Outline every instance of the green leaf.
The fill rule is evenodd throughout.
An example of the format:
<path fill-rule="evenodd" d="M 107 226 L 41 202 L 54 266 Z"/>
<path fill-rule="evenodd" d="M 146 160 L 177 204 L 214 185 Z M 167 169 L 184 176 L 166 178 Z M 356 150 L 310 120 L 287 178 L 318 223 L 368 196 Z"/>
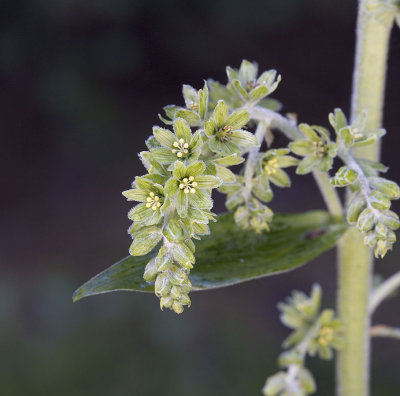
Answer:
<path fill-rule="evenodd" d="M 190 276 L 194 291 L 227 286 L 295 269 L 333 247 L 347 228 L 344 223 L 335 223 L 326 211 L 313 211 L 299 214 L 276 214 L 271 224 L 271 231 L 267 233 L 256 234 L 250 230 L 245 232 L 235 225 L 232 214 L 225 214 L 218 216 L 218 221 L 210 226 L 211 235 L 203 237 L 201 241 L 196 243 L 196 262 Z M 145 266 L 154 255 L 149 254 L 141 257 L 126 257 L 87 282 L 74 293 L 73 300 L 77 301 L 84 297 L 117 290 L 144 291 L 154 291 L 154 285 L 146 283 L 143 278 Z"/>

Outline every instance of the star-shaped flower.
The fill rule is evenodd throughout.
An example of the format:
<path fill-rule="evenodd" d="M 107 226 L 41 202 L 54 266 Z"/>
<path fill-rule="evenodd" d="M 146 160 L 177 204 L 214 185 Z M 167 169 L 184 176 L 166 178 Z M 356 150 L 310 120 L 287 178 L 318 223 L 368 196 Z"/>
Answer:
<path fill-rule="evenodd" d="M 173 125 L 174 133 L 166 129 L 158 127 L 153 127 L 153 134 L 160 147 L 153 147 L 150 152 L 152 159 L 160 163 L 168 165 L 173 163 L 177 160 L 188 161 L 189 163 L 197 160 L 200 154 L 200 149 L 203 143 L 199 131 L 192 135 L 191 130 L 185 120 L 179 118 L 174 121 Z"/>
<path fill-rule="evenodd" d="M 306 124 L 300 124 L 299 127 L 305 136 L 307 138 L 298 140 L 289 144 L 290 149 L 296 154 L 305 157 L 299 164 L 296 171 L 297 174 L 306 174 L 310 172 L 315 168 L 319 168 L 322 172 L 326 172 L 332 167 L 333 159 L 337 153 L 337 144 L 330 141 L 329 133 L 325 128 L 317 126 L 310 126 Z"/>
<path fill-rule="evenodd" d="M 210 194 L 210 190 L 221 185 L 222 181 L 218 177 L 210 175 L 204 175 L 205 165 L 202 161 L 198 161 L 191 164 L 186 167 L 182 162 L 178 161 L 174 164 L 173 177 L 166 183 L 165 190 L 169 198 L 176 197 L 176 208 L 179 216 L 183 217 L 187 216 L 189 205 L 200 209 L 204 209 L 208 210 L 212 208 L 212 202 Z"/>
<path fill-rule="evenodd" d="M 249 119 L 249 114 L 244 108 L 233 113 L 228 117 L 227 107 L 224 101 L 220 100 L 214 109 L 213 118 L 207 121 L 205 125 L 205 130 L 206 134 L 209 138 L 208 143 L 210 150 L 216 153 L 221 153 L 224 155 L 229 155 L 242 152 L 240 147 L 247 148 L 260 146 L 256 138 L 252 133 L 240 129 L 245 126 Z"/>
<path fill-rule="evenodd" d="M 257 79 L 258 68 L 257 63 L 243 60 L 238 71 L 228 66 L 226 70 L 227 72 L 229 82 L 234 88 L 239 96 L 246 102 L 254 104 L 273 92 L 277 87 L 281 79 L 280 74 L 279 76 L 275 70 L 264 71 Z"/>
<path fill-rule="evenodd" d="M 153 181 L 155 180 L 161 182 L 163 181 L 163 177 L 155 174 L 147 177 L 137 177 L 133 185 L 134 188 L 123 192 L 122 194 L 130 201 L 137 201 L 142 203 L 137 205 L 129 212 L 128 216 L 132 221 L 143 222 L 147 225 L 157 224 L 160 220 L 162 216 L 162 209 L 165 199 L 165 194 L 163 186 L 160 184 Z"/>

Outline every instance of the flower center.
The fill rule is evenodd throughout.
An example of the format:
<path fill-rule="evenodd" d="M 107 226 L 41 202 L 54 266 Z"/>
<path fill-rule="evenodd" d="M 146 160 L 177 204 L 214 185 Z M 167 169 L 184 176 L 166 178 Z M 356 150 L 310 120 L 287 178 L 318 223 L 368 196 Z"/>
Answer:
<path fill-rule="evenodd" d="M 188 105 L 188 109 L 191 110 L 195 111 L 198 110 L 199 105 L 198 104 L 197 102 L 192 102 Z"/>
<path fill-rule="evenodd" d="M 358 128 L 353 128 L 352 127 L 351 132 L 356 140 L 357 139 L 358 139 L 362 137 L 363 136 L 360 132 Z"/>
<path fill-rule="evenodd" d="M 147 209 L 151 207 L 154 212 L 156 210 L 161 206 L 160 197 L 155 194 L 154 192 L 150 192 L 149 195 L 146 200 L 147 201 L 146 205 Z"/>
<path fill-rule="evenodd" d="M 268 175 L 273 174 L 275 174 L 278 168 L 277 160 L 278 159 L 274 158 L 268 161 L 265 166 L 264 169 Z"/>
<path fill-rule="evenodd" d="M 313 141 L 312 146 L 313 144 L 314 150 L 313 156 L 323 157 L 324 154 L 326 149 L 322 141 L 317 141 L 319 142 Z"/>
<path fill-rule="evenodd" d="M 232 134 L 232 126 L 224 126 L 224 127 L 219 129 L 216 134 L 217 138 L 221 141 L 225 141 L 230 139 L 229 138 Z"/>
<path fill-rule="evenodd" d="M 172 145 L 176 148 L 171 150 L 173 154 L 176 154 L 178 158 L 180 158 L 187 155 L 189 152 L 188 147 L 189 149 L 189 144 L 185 142 L 186 141 L 182 138 L 178 140 L 180 141 L 175 141 Z"/>
<path fill-rule="evenodd" d="M 323 346 L 326 346 L 332 341 L 334 332 L 332 328 L 324 326 L 321 330 L 318 337 L 318 343 Z"/>
<path fill-rule="evenodd" d="M 196 191 L 194 187 L 197 187 L 198 183 L 194 181 L 194 177 L 192 176 L 188 177 L 190 178 L 184 178 L 181 182 L 179 186 L 180 189 L 184 191 L 185 194 L 192 193 L 190 194 L 194 194 Z"/>

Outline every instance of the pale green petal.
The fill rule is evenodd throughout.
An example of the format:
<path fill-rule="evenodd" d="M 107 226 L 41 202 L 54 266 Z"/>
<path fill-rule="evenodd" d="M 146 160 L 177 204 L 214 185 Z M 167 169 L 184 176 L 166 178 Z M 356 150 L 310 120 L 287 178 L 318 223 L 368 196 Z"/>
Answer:
<path fill-rule="evenodd" d="M 289 148 L 296 154 L 302 156 L 306 156 L 312 154 L 315 149 L 314 148 L 311 141 L 306 139 L 302 139 L 296 141 L 289 144 Z"/>
<path fill-rule="evenodd" d="M 270 181 L 276 185 L 282 187 L 289 187 L 290 185 L 290 180 L 288 176 L 284 171 L 280 169 L 276 169 L 275 173 L 270 174 L 269 177 Z"/>
<path fill-rule="evenodd" d="M 177 155 L 172 153 L 171 149 L 163 148 L 156 148 L 151 151 L 151 155 L 152 159 L 160 163 L 161 164 L 170 164 L 177 160 Z"/>
<path fill-rule="evenodd" d="M 207 83 L 208 82 L 204 81 L 204 85 L 203 89 L 199 90 L 199 114 L 200 118 L 204 120 L 206 116 L 207 112 L 208 104 L 208 88 Z"/>
<path fill-rule="evenodd" d="M 142 177 L 136 177 L 135 180 L 134 184 L 139 188 L 146 191 L 150 192 L 152 188 L 153 184 L 153 182 Z"/>
<path fill-rule="evenodd" d="M 186 194 L 189 195 L 190 203 L 200 209 L 211 209 L 213 205 L 212 200 L 210 196 L 207 192 L 202 190 L 196 189 L 196 192 L 193 194 Z"/>
<path fill-rule="evenodd" d="M 174 167 L 173 174 L 176 179 L 180 180 L 184 178 L 186 174 L 186 169 L 185 165 L 181 162 L 180 161 L 176 161 L 174 165 Z"/>
<path fill-rule="evenodd" d="M 225 126 L 230 126 L 234 130 L 236 130 L 242 128 L 248 122 L 249 118 L 249 114 L 247 110 L 242 109 L 235 112 L 231 114 L 225 122 Z"/>
<path fill-rule="evenodd" d="M 177 140 L 174 134 L 168 130 L 163 128 L 157 127 L 153 127 L 153 133 L 158 142 L 163 146 L 169 148 L 173 147 L 174 142 Z"/>
<path fill-rule="evenodd" d="M 224 101 L 220 100 L 217 104 L 214 110 L 214 119 L 216 127 L 219 128 L 223 127 L 226 119 L 227 117 L 227 107 Z"/>
<path fill-rule="evenodd" d="M 241 164 L 244 160 L 244 158 L 237 155 L 237 154 L 234 154 L 214 160 L 215 163 L 219 165 L 226 166 L 231 166 Z"/>
<path fill-rule="evenodd" d="M 128 214 L 128 218 L 133 221 L 142 221 L 149 218 L 153 214 L 153 210 L 151 208 L 147 208 L 145 203 L 141 203 L 132 208 Z"/>
<path fill-rule="evenodd" d="M 252 133 L 244 131 L 238 130 L 233 132 L 230 138 L 230 141 L 235 144 L 240 146 L 247 147 L 255 147 L 259 146 L 259 143 L 257 139 Z"/>
<path fill-rule="evenodd" d="M 209 175 L 206 175 L 202 176 L 198 176 L 195 178 L 195 182 L 197 182 L 197 187 L 195 188 L 204 189 L 215 188 L 219 187 L 222 183 L 221 179 L 218 177 Z"/>
<path fill-rule="evenodd" d="M 307 138 L 313 141 L 319 141 L 320 139 L 317 133 L 307 124 L 302 123 L 302 124 L 299 125 L 299 128 Z"/>
<path fill-rule="evenodd" d="M 176 206 L 178 214 L 181 217 L 185 217 L 187 216 L 188 204 L 188 194 L 185 194 L 183 190 L 179 190 L 177 195 Z"/>
<path fill-rule="evenodd" d="M 196 126 L 200 125 L 200 120 L 201 122 L 199 115 L 195 112 L 191 110 L 181 109 L 176 112 L 175 117 L 177 117 L 181 118 L 186 121 L 189 125 L 190 126 Z"/>
<path fill-rule="evenodd" d="M 277 162 L 276 162 L 279 168 L 284 168 L 297 165 L 299 161 L 299 160 L 293 157 L 284 155 L 285 156 L 277 156 L 276 158 Z"/>
<path fill-rule="evenodd" d="M 187 143 L 189 143 L 191 139 L 191 132 L 190 128 L 185 120 L 181 118 L 180 118 L 174 121 L 174 123 L 173 128 L 174 126 L 174 131 L 178 139 L 182 139 Z"/>
<path fill-rule="evenodd" d="M 196 162 L 191 164 L 187 167 L 186 174 L 187 177 L 192 176 L 196 177 L 197 176 L 201 175 L 204 171 L 205 170 L 205 166 L 204 162 L 200 161 L 198 161 Z"/>
<path fill-rule="evenodd" d="M 258 63 L 253 63 L 246 60 L 243 60 L 239 69 L 239 79 L 242 84 L 245 85 L 248 83 L 255 83 L 258 69 L 257 64 Z"/>
<path fill-rule="evenodd" d="M 148 192 L 141 189 L 132 189 L 122 192 L 122 194 L 130 201 L 135 201 L 144 202 L 146 201 L 149 194 Z"/>
<path fill-rule="evenodd" d="M 253 89 L 249 94 L 249 98 L 251 102 L 257 102 L 267 96 L 269 92 L 269 90 L 266 85 L 262 85 Z"/>
<path fill-rule="evenodd" d="M 175 195 L 178 190 L 179 186 L 179 182 L 176 179 L 172 178 L 168 180 L 165 186 L 165 192 L 170 196 L 171 196 Z"/>
<path fill-rule="evenodd" d="M 219 178 L 223 180 L 224 183 L 233 183 L 236 181 L 236 177 L 233 173 L 233 172 L 226 168 L 221 166 L 217 166 L 218 176 Z"/>
<path fill-rule="evenodd" d="M 182 88 L 182 91 L 186 106 L 186 107 L 190 107 L 194 103 L 196 103 L 198 99 L 198 95 L 197 90 L 192 87 L 192 86 L 185 84 L 184 84 Z"/>
<path fill-rule="evenodd" d="M 299 164 L 296 170 L 297 175 L 298 174 L 306 174 L 312 171 L 313 169 L 314 168 L 318 166 L 321 160 L 322 159 L 316 156 L 311 155 L 309 156 L 304 158 Z"/>

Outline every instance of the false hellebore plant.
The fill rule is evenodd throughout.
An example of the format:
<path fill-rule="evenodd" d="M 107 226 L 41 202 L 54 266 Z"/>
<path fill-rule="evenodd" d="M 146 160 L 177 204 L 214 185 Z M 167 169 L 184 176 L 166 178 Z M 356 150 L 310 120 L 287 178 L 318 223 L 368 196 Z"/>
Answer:
<path fill-rule="evenodd" d="M 358 38 L 351 118 L 347 118 L 342 110 L 334 109 L 328 117 L 329 127 L 296 122 L 294 116 L 279 115 L 280 103 L 269 96 L 278 88 L 281 77 L 274 69 L 258 74 L 257 64 L 244 60 L 238 69 L 227 67 L 227 84 L 209 80 L 198 90 L 189 85 L 183 85 L 183 104 L 166 106 L 160 118 L 163 125 L 153 127 L 152 134 L 146 141 L 147 150 L 138 154 L 146 170 L 146 175 L 136 177 L 131 188 L 123 192 L 124 197 L 136 204 L 127 215 L 132 222 L 129 232 L 133 239 L 129 256 L 96 276 L 75 292 L 74 300 L 91 295 L 116 290 L 153 291 L 159 299 L 161 309 L 167 308 L 179 314 L 191 304 L 190 291 L 224 286 L 296 268 L 339 243 L 339 313 L 329 309 L 321 310 L 321 287 L 314 285 L 310 297 L 298 291 L 280 305 L 281 321 L 293 331 L 283 344 L 285 350 L 278 359 L 282 370 L 268 378 L 262 392 L 268 396 L 298 396 L 312 394 L 316 389 L 315 380 L 305 365 L 307 355 L 331 360 L 334 350 L 338 350 L 339 395 L 359 396 L 368 395 L 368 348 L 369 316 L 384 298 L 400 285 L 400 275 L 396 275 L 381 284 L 369 298 L 371 249 L 376 258 L 383 258 L 396 240 L 395 230 L 400 226 L 399 217 L 391 209 L 391 201 L 400 198 L 400 190 L 397 184 L 381 175 L 389 169 L 379 161 L 378 141 L 385 135 L 385 130 L 380 127 L 387 44 L 390 28 L 400 9 L 393 1 L 360 1 Z M 274 213 L 270 206 L 276 188 L 290 188 L 289 167 L 299 175 L 312 173 L 321 191 L 330 213 L 321 211 L 287 215 Z M 217 216 L 212 211 L 214 189 L 226 195 L 226 206 L 230 213 Z M 370 334 L 399 337 L 400 331 L 386 326 L 375 326 Z M 290 142 L 286 147 L 273 147 L 275 132 L 282 132 Z M 344 210 L 335 189 L 346 186 L 347 196 Z M 370 62 L 368 50 L 373 53 L 374 61 Z"/>

